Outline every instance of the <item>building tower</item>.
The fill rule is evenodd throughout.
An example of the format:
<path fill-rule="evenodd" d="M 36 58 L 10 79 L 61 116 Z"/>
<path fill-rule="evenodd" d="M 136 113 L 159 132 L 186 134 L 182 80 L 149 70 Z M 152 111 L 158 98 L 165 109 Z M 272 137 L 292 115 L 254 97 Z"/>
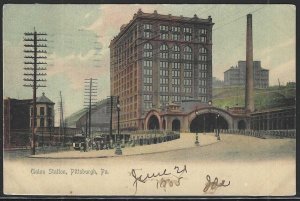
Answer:
<path fill-rule="evenodd" d="M 139 10 L 128 24 L 121 26 L 120 33 L 110 42 L 110 64 L 111 96 L 120 96 L 120 129 L 146 129 L 142 122 L 147 113 L 153 109 L 162 110 L 170 103 L 181 105 L 181 101 L 189 99 L 196 99 L 202 102 L 208 102 L 212 97 L 212 29 L 213 25 L 211 16 L 206 19 L 198 18 L 196 14 L 192 17 L 175 16 L 158 14 L 156 10 L 152 13 L 145 13 Z M 115 114 L 113 122 L 117 120 Z M 116 129 L 116 122 L 112 125 Z"/>

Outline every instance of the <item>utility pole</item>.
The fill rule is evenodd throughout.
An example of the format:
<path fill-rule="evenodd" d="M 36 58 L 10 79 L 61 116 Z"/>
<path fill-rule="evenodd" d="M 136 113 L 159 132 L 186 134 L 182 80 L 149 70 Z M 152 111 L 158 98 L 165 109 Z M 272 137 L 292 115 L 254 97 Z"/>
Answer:
<path fill-rule="evenodd" d="M 108 97 L 107 106 L 110 112 L 110 139 L 108 140 L 112 140 L 113 139 L 112 128 L 113 116 L 113 112 L 116 111 L 116 96 L 110 96 Z M 116 138 L 114 141 L 116 142 Z"/>
<path fill-rule="evenodd" d="M 84 101 L 85 109 L 89 110 L 88 111 L 88 130 L 89 138 L 91 138 L 91 113 L 92 107 L 94 107 L 96 103 L 97 98 L 96 100 L 95 98 L 97 95 L 97 82 L 96 84 L 97 79 L 89 78 L 91 79 L 85 79 L 85 93 L 84 95 L 85 99 Z"/>
<path fill-rule="evenodd" d="M 61 92 L 60 90 L 60 101 L 59 105 L 60 115 L 60 120 L 59 135 L 59 141 L 61 141 L 61 135 L 63 139 L 63 146 L 65 143 L 65 123 L 63 113 L 63 104 Z"/>
<path fill-rule="evenodd" d="M 26 66 L 23 68 L 27 71 L 23 74 L 30 77 L 25 77 L 23 80 L 30 83 L 29 84 L 25 84 L 22 86 L 34 88 L 33 89 L 33 104 L 31 124 L 32 130 L 31 155 L 35 155 L 35 130 L 36 124 L 35 126 L 36 114 L 36 92 L 37 88 L 42 87 L 46 87 L 45 85 L 37 84 L 40 82 L 44 82 L 47 80 L 43 79 L 39 79 L 36 77 L 40 76 L 44 76 L 47 74 L 45 73 L 38 73 L 38 71 L 46 70 L 46 67 L 40 67 L 48 63 L 44 62 L 41 62 L 40 59 L 44 59 L 48 58 L 45 56 L 41 56 L 38 54 L 45 54 L 48 52 L 42 48 L 47 48 L 47 45 L 39 43 L 40 42 L 47 42 L 46 38 L 39 38 L 39 36 L 45 36 L 48 34 L 44 33 L 37 33 L 34 27 L 34 32 L 32 33 L 27 32 L 23 34 L 25 35 L 24 40 L 25 44 L 24 45 L 25 49 L 24 51 L 25 55 L 24 57 L 26 60 L 24 63 L 25 65 L 29 65 L 31 66 Z M 26 59 L 30 59 L 30 61 L 29 61 Z"/>

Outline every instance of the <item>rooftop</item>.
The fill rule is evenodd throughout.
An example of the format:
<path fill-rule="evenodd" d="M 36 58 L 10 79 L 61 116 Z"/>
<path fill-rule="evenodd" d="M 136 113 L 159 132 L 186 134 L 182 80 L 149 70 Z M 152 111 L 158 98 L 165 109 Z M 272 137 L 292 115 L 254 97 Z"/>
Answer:
<path fill-rule="evenodd" d="M 135 13 L 132 19 L 127 24 L 123 24 L 120 29 L 120 33 L 116 36 L 115 36 L 111 42 L 111 43 L 118 39 L 134 22 L 135 20 L 139 18 L 150 19 L 156 19 L 170 21 L 176 21 L 188 23 L 205 23 L 209 25 L 213 25 L 211 16 L 207 16 L 209 17 L 206 19 L 200 18 L 195 14 L 192 18 L 190 17 L 177 16 L 173 16 L 170 14 L 166 15 L 160 14 L 159 15 L 155 9 L 153 13 L 144 13 L 140 8 L 137 13 Z"/>
<path fill-rule="evenodd" d="M 44 91 L 42 94 L 42 96 L 41 96 L 36 99 L 36 103 L 44 103 L 51 104 L 55 104 L 55 103 L 51 101 L 47 96 L 46 98 Z"/>

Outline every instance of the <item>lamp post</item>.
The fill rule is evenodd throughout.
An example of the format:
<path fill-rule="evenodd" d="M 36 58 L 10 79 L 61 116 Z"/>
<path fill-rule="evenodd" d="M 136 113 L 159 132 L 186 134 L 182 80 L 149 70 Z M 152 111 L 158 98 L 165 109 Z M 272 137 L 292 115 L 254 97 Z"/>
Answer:
<path fill-rule="evenodd" d="M 216 135 L 215 135 L 217 138 L 217 140 L 220 140 L 219 129 L 218 120 L 220 116 L 221 115 L 217 114 L 216 119 Z"/>
<path fill-rule="evenodd" d="M 199 145 L 198 136 L 198 130 L 196 127 L 196 138 L 195 145 L 198 146 Z M 196 116 L 197 118 L 199 114 L 199 112 L 198 111 L 195 112 Z"/>
<path fill-rule="evenodd" d="M 117 98 L 117 119 L 118 117 L 117 122 L 117 144 L 115 152 L 116 155 L 122 155 L 122 151 L 120 145 L 120 135 L 119 137 L 120 133 L 119 134 L 120 130 L 120 108 L 119 95 Z"/>
<path fill-rule="evenodd" d="M 203 133 L 205 136 L 206 132 L 205 134 L 206 130 L 205 128 L 206 128 L 205 124 L 206 125 L 205 119 L 206 121 L 205 116 L 204 114 L 204 129 Z"/>

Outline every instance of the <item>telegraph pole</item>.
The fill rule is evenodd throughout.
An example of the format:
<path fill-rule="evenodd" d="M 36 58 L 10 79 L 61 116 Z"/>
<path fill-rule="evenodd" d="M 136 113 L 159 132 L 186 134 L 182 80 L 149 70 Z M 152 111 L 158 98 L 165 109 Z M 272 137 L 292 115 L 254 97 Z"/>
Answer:
<path fill-rule="evenodd" d="M 59 135 L 59 141 L 61 141 L 61 135 L 63 139 L 63 146 L 65 142 L 65 128 L 64 130 L 65 126 L 63 112 L 63 105 L 61 91 L 60 92 L 60 102 L 59 106 L 60 112 L 60 120 Z"/>
<path fill-rule="evenodd" d="M 85 107 L 88 111 L 88 129 L 89 139 L 91 136 L 91 113 L 92 107 L 94 107 L 96 103 L 96 99 L 95 98 L 97 95 L 97 87 L 96 83 L 97 79 L 89 78 L 91 79 L 85 79 L 85 95 L 84 93 L 85 98 L 84 103 Z M 87 129 L 86 130 L 87 132 Z"/>
<path fill-rule="evenodd" d="M 48 41 L 44 38 L 39 38 L 39 36 L 45 36 L 48 34 L 44 33 L 37 33 L 34 27 L 34 32 L 32 33 L 27 32 L 23 34 L 27 37 L 23 39 L 25 43 L 24 46 L 25 47 L 24 51 L 25 55 L 24 57 L 26 60 L 24 63 L 26 65 L 31 65 L 30 67 L 26 66 L 23 68 L 27 71 L 23 74 L 30 77 L 25 77 L 23 80 L 30 83 L 29 84 L 25 84 L 22 86 L 34 88 L 33 89 L 33 104 L 31 124 L 32 128 L 31 154 L 35 156 L 35 130 L 36 124 L 35 126 L 36 114 L 36 92 L 37 88 L 42 87 L 47 87 L 44 85 L 38 84 L 38 82 L 44 82 L 47 80 L 43 79 L 39 79 L 36 77 L 40 76 L 44 76 L 47 74 L 45 73 L 38 73 L 38 71 L 45 70 L 46 70 L 46 67 L 40 67 L 40 65 L 48 64 L 46 62 L 42 62 L 38 61 L 41 59 L 45 59 L 48 57 L 44 56 L 39 56 L 39 54 L 47 54 L 46 50 L 41 49 L 39 48 L 43 48 L 47 47 L 47 45 L 39 43 L 40 42 L 44 42 Z M 29 61 L 26 59 L 31 59 L 31 61 Z"/>

